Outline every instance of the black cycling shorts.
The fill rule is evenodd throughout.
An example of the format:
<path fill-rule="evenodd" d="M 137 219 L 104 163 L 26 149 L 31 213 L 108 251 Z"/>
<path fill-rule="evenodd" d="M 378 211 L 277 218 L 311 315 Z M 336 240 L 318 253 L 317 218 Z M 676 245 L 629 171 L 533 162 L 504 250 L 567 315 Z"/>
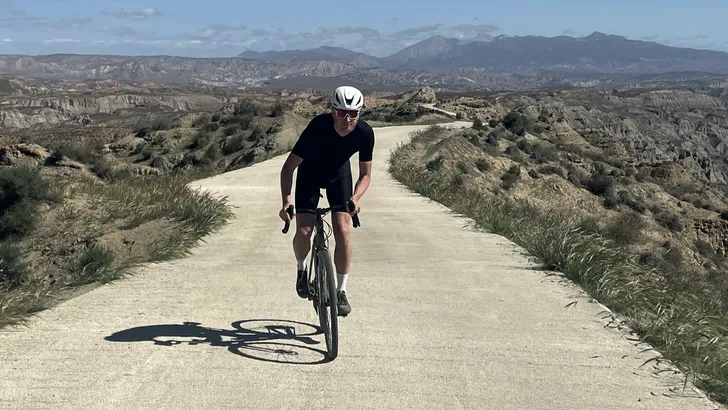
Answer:
<path fill-rule="evenodd" d="M 320 189 L 325 189 L 328 202 L 330 206 L 345 206 L 347 202 L 353 195 L 353 182 L 351 173 L 342 175 L 330 181 L 320 183 L 308 175 L 299 173 L 296 180 L 295 197 L 295 204 L 296 212 L 301 213 L 313 213 L 318 206 L 320 195 Z M 347 212 L 343 209 L 334 212 Z"/>

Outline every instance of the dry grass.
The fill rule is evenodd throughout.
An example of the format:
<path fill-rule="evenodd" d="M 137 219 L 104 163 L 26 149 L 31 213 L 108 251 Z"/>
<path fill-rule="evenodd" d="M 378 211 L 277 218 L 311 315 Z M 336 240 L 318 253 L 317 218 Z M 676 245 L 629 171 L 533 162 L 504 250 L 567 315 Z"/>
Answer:
<path fill-rule="evenodd" d="M 218 198 L 205 191 L 199 191 L 189 187 L 189 182 L 216 172 L 211 170 L 199 169 L 194 171 L 156 176 L 135 176 L 113 182 L 102 181 L 90 176 L 52 176 L 54 185 L 64 187 L 63 203 L 47 213 L 46 217 L 54 216 L 51 223 L 39 224 L 39 229 L 13 245 L 28 252 L 29 258 L 18 262 L 24 265 L 23 278 L 12 286 L 7 285 L 0 288 L 0 326 L 25 322 L 29 315 L 53 305 L 57 300 L 80 286 L 98 283 L 107 283 L 133 273 L 133 268 L 142 263 L 163 261 L 185 256 L 203 238 L 222 227 L 233 214 L 226 198 Z M 139 241 L 135 252 L 130 252 L 120 243 L 130 238 Z M 34 269 L 26 269 L 31 262 Z M 154 229 L 161 225 L 167 229 Z M 2 253 L 7 254 L 8 250 L 2 248 Z M 48 252 L 39 255 L 39 250 Z"/>
<path fill-rule="evenodd" d="M 716 291 L 705 283 L 695 283 L 691 274 L 670 270 L 669 266 L 680 266 L 681 253 L 668 252 L 662 264 L 652 267 L 637 256 L 627 252 L 625 246 L 637 240 L 639 232 L 626 229 L 629 225 L 640 227 L 644 223 L 638 212 L 629 210 L 605 228 L 598 227 L 595 220 L 582 219 L 567 211 L 554 209 L 542 210 L 526 201 L 515 201 L 502 196 L 495 196 L 456 182 L 458 175 L 429 171 L 416 154 L 438 139 L 442 130 L 430 129 L 415 134 L 410 144 L 400 146 L 392 154 L 389 170 L 394 177 L 414 191 L 431 198 L 458 212 L 473 218 L 480 227 L 508 238 L 540 260 L 544 268 L 559 271 L 584 288 L 587 293 L 624 318 L 626 324 L 646 343 L 650 344 L 683 372 L 685 376 L 719 402 L 726 402 L 728 397 L 728 340 L 724 339 L 728 329 L 728 323 L 720 298 L 709 296 Z M 587 182 L 591 190 L 604 194 L 612 187 L 609 180 L 593 180 Z M 670 226 L 672 219 L 664 217 L 665 224 Z"/>

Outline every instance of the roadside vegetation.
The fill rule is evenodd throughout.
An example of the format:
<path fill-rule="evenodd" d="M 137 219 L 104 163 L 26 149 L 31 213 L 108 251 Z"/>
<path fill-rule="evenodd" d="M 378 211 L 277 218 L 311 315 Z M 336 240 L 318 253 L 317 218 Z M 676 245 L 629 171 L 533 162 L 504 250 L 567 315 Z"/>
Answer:
<path fill-rule="evenodd" d="M 728 396 L 728 286 L 728 262 L 708 241 L 696 239 L 692 230 L 699 216 L 717 224 L 727 212 L 720 207 L 702 208 L 703 204 L 674 206 L 677 197 L 691 200 L 689 186 L 703 194 L 692 199 L 712 197 L 710 188 L 693 188 L 700 184 L 671 185 L 654 179 L 650 170 L 632 168 L 615 156 L 609 156 L 590 146 L 569 146 L 551 142 L 543 124 L 529 119 L 515 111 L 485 124 L 476 120 L 472 129 L 448 130 L 439 126 L 432 126 L 413 134 L 411 142 L 400 146 L 392 153 L 389 170 L 395 178 L 413 190 L 474 219 L 481 228 L 505 236 L 539 260 L 544 269 L 558 271 L 581 286 L 590 295 L 626 319 L 626 323 L 643 341 L 653 346 L 714 400 L 725 403 Z M 700 209 L 682 210 L 694 206 Z"/>
<path fill-rule="evenodd" d="M 185 256 L 205 237 L 223 227 L 232 217 L 231 206 L 226 199 L 189 187 L 190 182 L 258 162 L 289 149 L 291 140 L 299 131 L 295 116 L 291 119 L 283 103 L 266 104 L 245 100 L 214 112 L 168 117 L 157 115 L 142 119 L 130 130 L 117 130 L 110 138 L 97 140 L 36 138 L 4 148 L 4 165 L 0 168 L 0 327 L 24 323 L 31 315 L 86 290 L 133 273 L 133 268 L 143 263 L 164 261 Z"/>

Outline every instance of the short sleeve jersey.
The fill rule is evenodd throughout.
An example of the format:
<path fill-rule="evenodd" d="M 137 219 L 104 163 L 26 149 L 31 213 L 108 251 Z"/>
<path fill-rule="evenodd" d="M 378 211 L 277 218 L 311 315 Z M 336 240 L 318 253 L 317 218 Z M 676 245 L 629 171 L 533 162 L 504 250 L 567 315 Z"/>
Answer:
<path fill-rule="evenodd" d="M 350 133 L 343 137 L 338 134 L 334 128 L 334 118 L 329 112 L 314 117 L 302 133 L 291 152 L 302 158 L 303 162 L 299 167 L 299 175 L 306 174 L 320 181 L 327 181 L 351 174 L 351 168 L 349 160 L 358 151 L 360 161 L 365 162 L 372 161 L 375 138 L 371 126 L 361 119 Z"/>

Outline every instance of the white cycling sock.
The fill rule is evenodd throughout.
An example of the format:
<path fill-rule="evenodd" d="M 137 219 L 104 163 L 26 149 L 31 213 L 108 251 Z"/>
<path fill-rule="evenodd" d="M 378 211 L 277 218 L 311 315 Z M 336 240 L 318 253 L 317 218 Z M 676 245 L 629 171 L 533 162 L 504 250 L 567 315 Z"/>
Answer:
<path fill-rule="evenodd" d="M 300 270 L 305 270 L 306 268 L 306 263 L 305 259 L 303 260 L 297 260 L 297 269 Z"/>
<path fill-rule="evenodd" d="M 348 275 L 349 274 L 337 274 L 337 276 L 338 286 L 337 291 L 342 291 L 346 292 L 346 282 Z"/>

